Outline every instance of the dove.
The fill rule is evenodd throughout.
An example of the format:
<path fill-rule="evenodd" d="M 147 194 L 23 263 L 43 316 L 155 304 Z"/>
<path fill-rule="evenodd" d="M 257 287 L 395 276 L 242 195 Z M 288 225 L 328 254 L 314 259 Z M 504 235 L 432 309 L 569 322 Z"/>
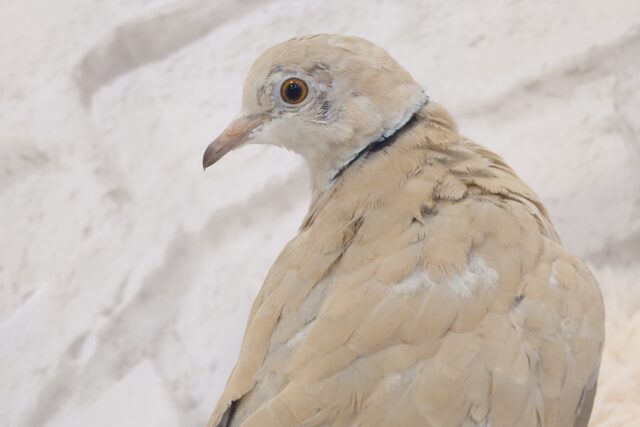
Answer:
<path fill-rule="evenodd" d="M 252 66 L 243 85 L 241 114 L 206 148 L 203 160 L 205 170 L 231 151 L 249 143 L 279 146 L 303 156 L 310 171 L 312 195 L 309 210 L 299 229 L 272 266 L 250 312 L 237 362 L 209 422 L 210 427 L 362 426 L 497 427 L 587 427 L 595 393 L 604 338 L 604 306 L 598 284 L 585 265 L 564 248 L 541 200 L 499 156 L 461 135 L 450 113 L 429 98 L 420 84 L 383 49 L 362 38 L 323 34 L 294 38 L 267 49 Z"/>

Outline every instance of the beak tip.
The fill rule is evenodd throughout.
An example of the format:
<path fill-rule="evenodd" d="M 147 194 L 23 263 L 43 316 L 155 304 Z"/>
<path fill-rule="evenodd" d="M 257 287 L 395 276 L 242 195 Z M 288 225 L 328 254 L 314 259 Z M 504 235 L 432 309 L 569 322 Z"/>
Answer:
<path fill-rule="evenodd" d="M 202 163 L 203 171 L 205 171 L 215 162 L 207 162 L 203 160 L 203 165 Z"/>
<path fill-rule="evenodd" d="M 202 161 L 203 170 L 205 170 L 209 167 L 213 165 L 218 159 L 218 155 L 217 150 L 210 145 L 205 151 Z"/>

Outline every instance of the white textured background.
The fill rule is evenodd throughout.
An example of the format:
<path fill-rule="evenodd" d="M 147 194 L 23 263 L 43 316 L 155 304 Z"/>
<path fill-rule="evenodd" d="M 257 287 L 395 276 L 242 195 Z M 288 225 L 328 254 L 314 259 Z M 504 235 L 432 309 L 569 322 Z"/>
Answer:
<path fill-rule="evenodd" d="M 364 36 L 388 49 L 427 89 L 433 99 L 449 107 L 464 133 L 503 155 L 545 201 L 567 246 L 587 261 L 601 283 L 607 304 L 608 338 L 592 426 L 640 426 L 640 2 L 636 0 L 455 1 L 169 0 L 0 0 L 0 425 L 10 427 L 203 426 L 236 358 L 248 309 L 271 262 L 299 225 L 308 201 L 307 177 L 301 159 L 274 148 L 248 147 L 234 153 L 205 174 L 201 170 L 202 150 L 239 109 L 242 78 L 253 60 L 264 48 L 295 35 L 314 32 L 337 32 Z"/>

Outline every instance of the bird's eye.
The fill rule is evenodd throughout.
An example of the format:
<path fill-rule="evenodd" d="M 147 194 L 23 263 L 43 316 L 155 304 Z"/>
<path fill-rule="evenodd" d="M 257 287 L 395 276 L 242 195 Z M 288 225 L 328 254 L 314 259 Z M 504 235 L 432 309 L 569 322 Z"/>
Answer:
<path fill-rule="evenodd" d="M 281 97 L 286 103 L 293 104 L 297 104 L 303 101 L 307 97 L 308 93 L 308 89 L 307 85 L 303 80 L 296 78 L 288 78 L 282 85 L 280 91 Z"/>

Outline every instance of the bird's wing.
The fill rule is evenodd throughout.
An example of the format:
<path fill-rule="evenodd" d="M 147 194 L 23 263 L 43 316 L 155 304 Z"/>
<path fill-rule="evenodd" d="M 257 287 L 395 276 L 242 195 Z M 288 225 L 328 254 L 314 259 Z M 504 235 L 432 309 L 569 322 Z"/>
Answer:
<path fill-rule="evenodd" d="M 247 397 L 242 426 L 359 425 L 453 426 L 472 425 L 516 426 L 577 426 L 582 407 L 581 396 L 593 389 L 601 343 L 599 295 L 588 272 L 555 243 L 534 233 L 532 220 L 528 230 L 510 216 L 509 209 L 482 201 L 467 224 L 491 221 L 494 226 L 462 243 L 468 228 L 456 218 L 470 213 L 463 205 L 439 214 L 438 221 L 455 223 L 461 229 L 457 235 L 438 236 L 437 243 L 405 248 L 401 256 L 389 255 L 367 265 L 363 255 L 345 254 L 345 261 L 358 259 L 359 267 L 350 274 L 327 278 L 331 288 L 313 321 L 305 326 L 302 314 L 284 318 L 273 334 L 280 339 L 257 374 L 258 384 Z M 440 244 L 464 245 L 458 255 L 452 245 L 451 260 L 438 260 L 424 266 L 419 259 Z M 531 250 L 527 256 L 517 244 L 501 242 L 501 233 L 513 233 Z M 385 244 L 392 246 L 400 242 L 384 237 Z M 437 234 L 441 223 L 425 234 Z"/>
<path fill-rule="evenodd" d="M 581 397 L 577 416 L 573 427 L 587 427 L 589 422 L 597 388 L 597 379 L 594 384 L 585 386 L 583 393 Z"/>
<path fill-rule="evenodd" d="M 349 243 L 354 234 L 354 223 L 343 228 L 333 228 L 321 239 L 304 231 L 298 234 L 284 249 L 272 267 L 251 309 L 237 364 L 233 370 L 222 395 L 209 421 L 209 427 L 225 427 L 220 424 L 221 420 L 236 411 L 234 403 L 251 391 L 258 380 L 257 375 L 258 369 L 262 366 L 269 351 L 274 345 L 272 337 L 277 325 L 282 323 L 283 318 L 288 318 L 295 312 L 295 308 L 316 286 L 328 273 L 339 259 L 343 250 Z"/>
<path fill-rule="evenodd" d="M 241 397 L 230 425 L 247 427 L 380 425 L 433 426 L 579 426 L 594 388 L 603 336 L 602 303 L 597 285 L 587 269 L 561 247 L 544 211 L 534 195 L 497 156 L 491 156 L 469 143 L 450 144 L 447 138 L 460 138 L 434 117 L 431 128 L 413 130 L 407 137 L 432 142 L 428 153 L 396 142 L 388 153 L 368 159 L 365 166 L 347 173 L 341 186 L 312 214 L 300 234 L 290 243 L 272 269 L 252 311 L 238 363 L 212 420 L 214 426 L 230 404 Z"/>

